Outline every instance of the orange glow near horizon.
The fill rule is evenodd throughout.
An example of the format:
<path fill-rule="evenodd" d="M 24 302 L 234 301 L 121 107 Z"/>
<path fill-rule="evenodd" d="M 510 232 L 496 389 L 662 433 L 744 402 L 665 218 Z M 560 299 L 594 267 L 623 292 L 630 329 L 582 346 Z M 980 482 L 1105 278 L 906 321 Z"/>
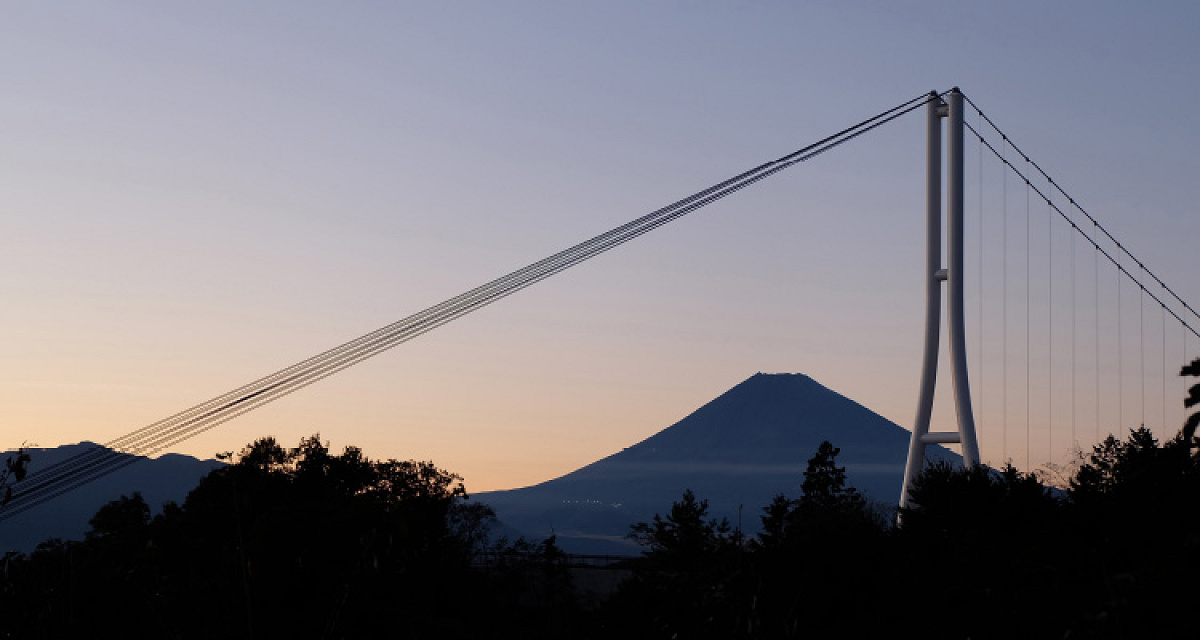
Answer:
<path fill-rule="evenodd" d="M 814 3 L 694 8 L 618 4 L 361 6 L 289 5 L 95 5 L 10 7 L 0 25 L 0 52 L 12 61 L 0 117 L 6 124 L 0 265 L 0 403 L 5 447 L 110 440 L 408 315 L 813 141 L 923 92 L 957 82 L 980 102 L 1185 299 L 1200 300 L 1193 266 L 1200 184 L 1192 176 L 1200 131 L 1177 118 L 1200 94 L 1190 6 L 1081 12 L 1032 4 L 1028 12 L 980 5 L 945 12 Z M 911 114 L 589 262 L 173 448 L 204 459 L 271 434 L 288 447 L 318 431 L 334 448 L 357 444 L 371 457 L 427 460 L 465 477 L 470 492 L 541 483 L 629 446 L 670 425 L 756 372 L 799 372 L 909 428 L 917 395 L 923 316 L 925 122 Z M 1139 353 L 1126 338 L 1124 378 L 1105 373 L 1096 392 L 1092 369 L 1113 370 L 1114 349 L 1078 362 L 1076 398 L 1049 406 L 1048 374 L 1023 375 L 1025 289 L 1010 290 L 1009 386 L 1001 387 L 1000 323 L 991 301 L 979 332 L 973 291 L 968 291 L 968 359 L 985 388 L 977 399 L 983 456 L 990 463 L 1062 461 L 1068 442 L 1050 441 L 1044 425 L 1074 420 L 1086 449 L 1100 417 L 1104 433 L 1144 420 L 1165 435 L 1182 417 L 1178 354 L 1198 352 L 1172 324 Z M 996 194 L 1002 172 L 968 145 L 968 226 L 986 219 L 984 286 L 992 302 L 999 283 L 997 220 L 1009 215 L 1012 247 L 1024 247 L 1025 190 Z M 1031 361 L 1065 376 L 1068 332 L 1041 319 L 1048 292 L 1034 287 Z M 953 408 L 942 369 L 933 424 L 953 425 Z M 1171 95 L 1176 110 L 1147 119 L 1145 95 Z M 1069 17 L 1075 29 L 1042 39 L 1034 34 Z M 931 55 L 929 43 L 947 40 L 953 55 Z"/>

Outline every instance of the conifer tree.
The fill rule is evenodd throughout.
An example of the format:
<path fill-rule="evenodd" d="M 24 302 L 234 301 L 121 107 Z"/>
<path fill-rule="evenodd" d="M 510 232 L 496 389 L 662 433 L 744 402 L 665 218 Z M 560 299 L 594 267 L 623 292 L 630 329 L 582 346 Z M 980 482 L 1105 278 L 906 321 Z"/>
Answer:
<path fill-rule="evenodd" d="M 798 505 L 801 510 L 840 510 L 845 508 L 856 509 L 865 505 L 865 501 L 855 488 L 846 486 L 845 467 L 836 466 L 836 457 L 840 452 L 840 448 L 834 447 L 829 441 L 823 441 L 814 457 L 809 460 L 802 485 L 803 494 Z"/>

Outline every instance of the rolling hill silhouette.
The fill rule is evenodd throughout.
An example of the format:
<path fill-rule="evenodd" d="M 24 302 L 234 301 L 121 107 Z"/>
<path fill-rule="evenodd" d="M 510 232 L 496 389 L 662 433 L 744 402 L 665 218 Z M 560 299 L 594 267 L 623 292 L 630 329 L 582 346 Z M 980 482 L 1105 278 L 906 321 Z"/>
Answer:
<path fill-rule="evenodd" d="M 181 502 L 206 473 L 224 464 L 215 460 L 201 460 L 181 454 L 165 454 L 132 464 L 33 509 L 16 515 L 0 524 L 0 554 L 9 551 L 30 552 L 38 544 L 50 538 L 81 540 L 89 527 L 88 521 L 102 505 L 139 490 L 154 512 L 158 512 L 166 501 Z M 46 468 L 102 445 L 86 442 L 52 448 L 34 448 L 26 450 L 31 454 L 30 473 Z"/>
<path fill-rule="evenodd" d="M 525 488 L 476 494 L 473 499 L 492 505 L 503 522 L 538 539 L 554 533 L 565 550 L 580 553 L 635 553 L 639 549 L 624 539 L 631 523 L 650 520 L 655 513 L 665 513 L 688 487 L 700 498 L 708 500 L 712 516 L 727 517 L 735 528 L 740 520 L 743 532 L 754 533 L 759 529 L 761 510 L 777 493 L 799 498 L 804 469 L 824 439 L 841 448 L 838 464 L 847 468 L 848 483 L 885 508 L 893 506 L 898 499 L 911 432 L 801 374 L 758 374 L 754 375 L 675 424 L 641 442 L 559 478 Z M 930 447 L 928 458 L 959 461 L 959 456 L 942 447 Z"/>
<path fill-rule="evenodd" d="M 888 509 L 897 502 L 910 432 L 801 374 L 759 374 L 752 376 L 673 425 L 639 443 L 561 477 L 526 488 L 475 494 L 472 499 L 492 505 L 505 526 L 500 531 L 518 531 L 535 539 L 557 534 L 561 547 L 575 553 L 637 553 L 640 549 L 623 538 L 632 524 L 665 512 L 689 488 L 710 504 L 710 513 L 738 525 L 741 506 L 741 528 L 750 535 L 759 529 L 761 509 L 778 493 L 798 498 L 806 462 L 825 439 L 842 449 L 837 461 L 847 469 L 849 483 Z M 28 551 L 47 538 L 81 539 L 98 507 L 122 495 L 140 491 L 155 512 L 168 500 L 182 501 L 204 474 L 223 463 L 169 454 L 130 466 L 35 509 L 16 516 L 0 525 L 0 551 Z M 96 445 L 87 442 L 50 449 L 33 449 L 32 472 Z M 959 456 L 941 447 L 930 447 L 929 458 L 959 461 Z"/>

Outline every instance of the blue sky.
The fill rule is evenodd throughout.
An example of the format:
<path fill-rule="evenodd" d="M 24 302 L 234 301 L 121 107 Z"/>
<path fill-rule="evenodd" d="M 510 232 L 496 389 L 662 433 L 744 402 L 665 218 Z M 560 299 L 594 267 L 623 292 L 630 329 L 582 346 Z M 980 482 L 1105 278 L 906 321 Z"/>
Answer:
<path fill-rule="evenodd" d="M 1021 2 L 435 3 L 8 3 L 0 5 L 5 135 L 0 161 L 3 221 L 0 401 L 6 445 L 107 440 L 444 299 L 924 92 L 959 85 L 1038 162 L 1194 306 L 1200 295 L 1191 260 L 1199 231 L 1197 170 L 1197 9 L 1186 3 Z M 318 430 L 336 446 L 359 443 L 372 456 L 429 459 L 466 476 L 472 490 L 504 488 L 545 480 L 647 437 L 756 371 L 802 372 L 909 427 L 919 375 L 923 244 L 923 120 L 913 115 L 434 333 L 185 444 L 179 451 L 208 457 L 270 432 L 287 443 Z M 984 457 L 999 458 L 993 393 L 984 394 Z M 997 173 L 985 168 L 985 212 L 995 215 Z M 995 344 L 990 340 L 982 374 L 995 380 Z M 948 424 L 948 395 L 940 395 L 934 423 Z M 1010 205 L 1023 216 L 1024 192 L 1012 191 Z"/>

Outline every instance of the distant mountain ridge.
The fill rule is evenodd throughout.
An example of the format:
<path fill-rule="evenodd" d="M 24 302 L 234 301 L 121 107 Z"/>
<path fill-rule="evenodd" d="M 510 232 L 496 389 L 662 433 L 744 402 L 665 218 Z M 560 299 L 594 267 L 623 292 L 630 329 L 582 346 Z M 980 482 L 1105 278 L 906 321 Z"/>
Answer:
<path fill-rule="evenodd" d="M 848 481 L 871 499 L 888 506 L 898 501 L 911 432 L 801 374 L 757 374 L 739 384 L 670 427 L 630 447 L 556 479 L 525 488 L 476 494 L 473 499 L 493 505 L 503 522 L 536 538 L 554 533 L 566 549 L 578 552 L 636 552 L 624 538 L 631 524 L 667 511 L 687 488 L 709 502 L 711 515 L 728 518 L 749 533 L 759 529 L 761 510 L 778 493 L 798 498 L 806 464 L 824 439 L 842 449 L 837 462 L 847 469 Z M 929 450 L 930 459 L 959 460 L 959 456 L 940 446 Z"/>
<path fill-rule="evenodd" d="M 505 525 L 535 539 L 556 533 L 563 548 L 576 553 L 635 553 L 639 550 L 624 539 L 630 525 L 662 513 L 689 488 L 709 502 L 712 516 L 725 517 L 748 533 L 758 531 L 760 510 L 778 493 L 798 498 L 805 465 L 823 439 L 842 449 L 837 462 L 847 468 L 849 483 L 883 506 L 897 502 L 911 433 L 802 374 L 757 374 L 740 383 L 671 426 L 627 448 L 563 476 L 525 488 L 474 494 L 472 499 L 492 505 Z M 0 524 L 0 553 L 11 550 L 27 552 L 47 538 L 81 539 L 97 509 L 112 500 L 139 490 L 155 512 L 167 501 L 181 502 L 203 476 L 224 463 L 176 454 L 168 454 L 129 466 Z M 51 449 L 32 449 L 31 473 L 99 445 L 85 442 Z M 960 456 L 940 447 L 930 447 L 929 458 L 958 461 Z"/>
<path fill-rule="evenodd" d="M 165 454 L 158 457 L 139 461 L 0 523 L 0 553 L 11 551 L 29 552 L 47 538 L 82 539 L 88 528 L 88 522 L 101 506 L 124 495 L 139 491 L 155 513 L 168 501 L 181 502 L 208 472 L 225 464 L 216 460 L 203 460 L 180 454 Z M 30 474 L 102 445 L 87 441 L 53 448 L 28 448 L 31 458 L 29 468 Z M 128 454 L 116 454 L 120 456 L 135 457 Z M 20 483 L 15 490 L 20 491 Z"/>

